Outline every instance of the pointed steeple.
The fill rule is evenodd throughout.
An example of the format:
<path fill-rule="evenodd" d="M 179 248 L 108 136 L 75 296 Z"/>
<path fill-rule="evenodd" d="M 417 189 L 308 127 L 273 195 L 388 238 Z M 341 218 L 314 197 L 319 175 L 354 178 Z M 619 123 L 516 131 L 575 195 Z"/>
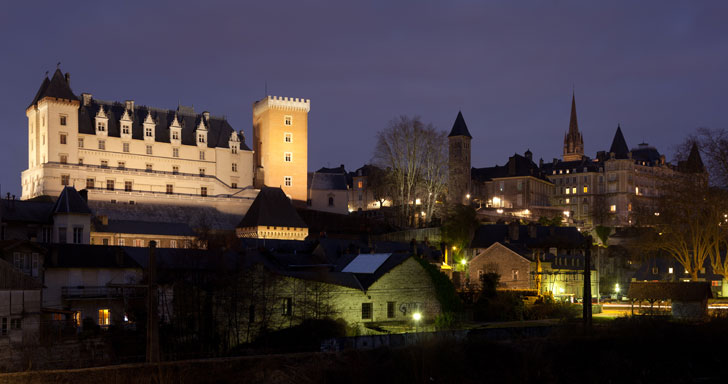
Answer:
<path fill-rule="evenodd" d="M 447 137 L 460 136 L 465 136 L 472 139 L 471 135 L 464 120 L 462 113 L 459 111 L 453 126 L 450 133 Z"/>
<path fill-rule="evenodd" d="M 705 172 L 705 168 L 698 148 L 697 143 L 693 142 L 690 152 L 686 161 L 678 163 L 678 167 L 682 172 L 693 173 L 701 173 Z"/>
<path fill-rule="evenodd" d="M 575 101 L 575 94 L 572 92 L 572 99 L 569 129 L 565 136 L 564 141 L 563 157 L 564 161 L 577 161 L 582 159 L 584 155 L 584 145 L 582 136 L 578 129 Z"/>
<path fill-rule="evenodd" d="M 618 127 L 612 142 L 609 152 L 614 153 L 616 158 L 620 158 L 624 159 L 628 157 L 629 150 L 625 139 L 621 130 L 621 127 L 618 123 Z"/>
<path fill-rule="evenodd" d="M 74 101 L 79 101 L 78 97 L 71 91 L 67 75 L 65 76 L 58 68 L 50 80 L 46 77 L 29 107 L 34 105 L 45 97 L 50 97 Z"/>

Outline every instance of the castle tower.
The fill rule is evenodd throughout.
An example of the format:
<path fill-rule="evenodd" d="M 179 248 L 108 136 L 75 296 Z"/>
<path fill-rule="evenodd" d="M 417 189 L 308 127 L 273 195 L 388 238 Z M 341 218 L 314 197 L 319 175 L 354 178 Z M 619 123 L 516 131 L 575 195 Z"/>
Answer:
<path fill-rule="evenodd" d="M 304 205 L 307 197 L 307 118 L 310 107 L 310 100 L 285 97 L 267 96 L 253 104 L 254 187 L 260 188 L 264 186 L 279 187 L 298 205 Z"/>
<path fill-rule="evenodd" d="M 469 132 L 461 112 L 459 112 L 449 135 L 448 134 L 449 150 L 449 158 L 448 167 L 449 171 L 448 180 L 448 187 L 449 201 L 462 204 L 469 204 L 469 196 L 471 189 L 471 149 L 470 144 L 472 137 Z"/>
<path fill-rule="evenodd" d="M 563 160 L 568 161 L 581 160 L 584 155 L 584 145 L 582 136 L 578 129 L 578 125 L 577 120 L 575 104 L 575 95 L 572 93 L 572 102 L 569 129 L 564 139 Z"/>

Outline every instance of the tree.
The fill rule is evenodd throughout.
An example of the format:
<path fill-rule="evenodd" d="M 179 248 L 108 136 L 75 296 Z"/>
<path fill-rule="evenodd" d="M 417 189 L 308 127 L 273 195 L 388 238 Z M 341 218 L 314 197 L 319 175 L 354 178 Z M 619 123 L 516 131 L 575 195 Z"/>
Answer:
<path fill-rule="evenodd" d="M 394 184 L 393 173 L 388 169 L 384 169 L 374 166 L 370 166 L 367 178 L 367 186 L 372 192 L 373 197 L 379 204 L 380 209 L 388 199 L 392 200 L 395 193 L 393 186 Z"/>
<path fill-rule="evenodd" d="M 699 128 L 696 133 L 690 136 L 682 143 L 677 148 L 676 158 L 679 160 L 687 160 L 691 151 L 693 143 L 696 143 L 702 157 L 705 161 L 706 168 L 711 180 L 711 184 L 724 188 L 728 188 L 728 130 L 724 129 L 719 129 Z"/>
<path fill-rule="evenodd" d="M 430 201 L 433 208 L 438 195 L 444 188 L 444 171 L 446 164 L 446 158 L 443 154 L 446 144 L 444 133 L 439 132 L 430 124 L 425 125 L 418 117 L 411 118 L 406 116 L 401 116 L 390 121 L 388 127 L 377 133 L 377 142 L 374 153 L 373 162 L 380 167 L 391 171 L 391 180 L 394 191 L 394 200 L 400 208 L 400 217 L 403 224 L 411 224 L 414 212 L 412 206 L 417 199 L 418 186 L 422 186 L 421 190 L 427 191 L 426 201 Z"/>
<path fill-rule="evenodd" d="M 466 206 L 458 204 L 449 205 L 442 227 L 442 239 L 448 246 L 455 247 L 453 250 L 453 262 L 456 258 L 461 259 L 461 253 L 465 248 L 469 247 L 471 241 L 479 223 L 477 219 L 477 214 L 474 208 L 470 206 Z"/>

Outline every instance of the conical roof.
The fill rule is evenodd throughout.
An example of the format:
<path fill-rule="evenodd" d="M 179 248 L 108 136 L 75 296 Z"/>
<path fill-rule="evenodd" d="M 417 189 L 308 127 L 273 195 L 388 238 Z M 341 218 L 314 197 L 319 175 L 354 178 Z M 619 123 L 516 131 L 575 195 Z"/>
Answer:
<path fill-rule="evenodd" d="M 29 107 L 36 104 L 39 101 L 46 97 L 51 97 L 69 100 L 79 100 L 77 96 L 72 91 L 68 82 L 60 69 L 57 69 L 51 79 L 45 78 Z"/>
<path fill-rule="evenodd" d="M 705 168 L 697 145 L 694 141 L 686 161 L 678 164 L 683 172 L 699 173 L 705 172 Z"/>
<path fill-rule="evenodd" d="M 624 137 L 621 130 L 621 128 L 618 124 L 618 127 L 612 142 L 609 152 L 614 153 L 616 158 L 627 158 L 628 156 L 629 150 Z"/>
<path fill-rule="evenodd" d="M 569 128 L 569 134 L 576 133 L 578 133 L 578 127 L 576 111 L 575 102 L 575 95 L 576 94 L 572 93 L 572 102 L 570 119 Z"/>
<path fill-rule="evenodd" d="M 465 136 L 472 139 L 472 137 L 469 131 L 462 115 L 461 111 L 459 111 L 453 126 L 450 133 L 447 137 L 460 136 Z"/>
<path fill-rule="evenodd" d="M 281 188 L 263 187 L 249 209 L 245 216 L 238 225 L 239 228 L 244 228 L 260 226 L 273 226 L 284 227 L 307 228 L 306 224 L 293 207 L 290 200 L 285 194 Z"/>
<path fill-rule="evenodd" d="M 61 193 L 53 208 L 53 214 L 65 213 L 86 214 L 90 214 L 92 213 L 86 202 L 76 190 L 73 187 L 65 186 Z"/>

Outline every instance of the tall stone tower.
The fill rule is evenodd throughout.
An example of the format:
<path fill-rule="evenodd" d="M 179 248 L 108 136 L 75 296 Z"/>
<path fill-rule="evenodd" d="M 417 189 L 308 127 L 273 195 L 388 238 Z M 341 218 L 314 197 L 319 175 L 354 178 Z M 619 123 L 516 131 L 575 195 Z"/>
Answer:
<path fill-rule="evenodd" d="M 307 118 L 310 107 L 310 100 L 285 97 L 267 96 L 253 104 L 254 187 L 259 188 L 265 186 L 282 188 L 286 195 L 297 205 L 305 205 L 307 194 Z"/>
<path fill-rule="evenodd" d="M 582 136 L 578 129 L 577 118 L 575 104 L 575 95 L 572 93 L 572 102 L 569 129 L 564 139 L 563 160 L 566 161 L 570 161 L 581 160 L 584 155 L 584 145 Z"/>
<path fill-rule="evenodd" d="M 471 149 L 470 144 L 472 137 L 469 132 L 461 112 L 459 112 L 449 135 L 448 136 L 449 147 L 448 178 L 448 192 L 449 196 L 448 200 L 454 203 L 469 204 L 469 196 L 471 189 Z"/>

